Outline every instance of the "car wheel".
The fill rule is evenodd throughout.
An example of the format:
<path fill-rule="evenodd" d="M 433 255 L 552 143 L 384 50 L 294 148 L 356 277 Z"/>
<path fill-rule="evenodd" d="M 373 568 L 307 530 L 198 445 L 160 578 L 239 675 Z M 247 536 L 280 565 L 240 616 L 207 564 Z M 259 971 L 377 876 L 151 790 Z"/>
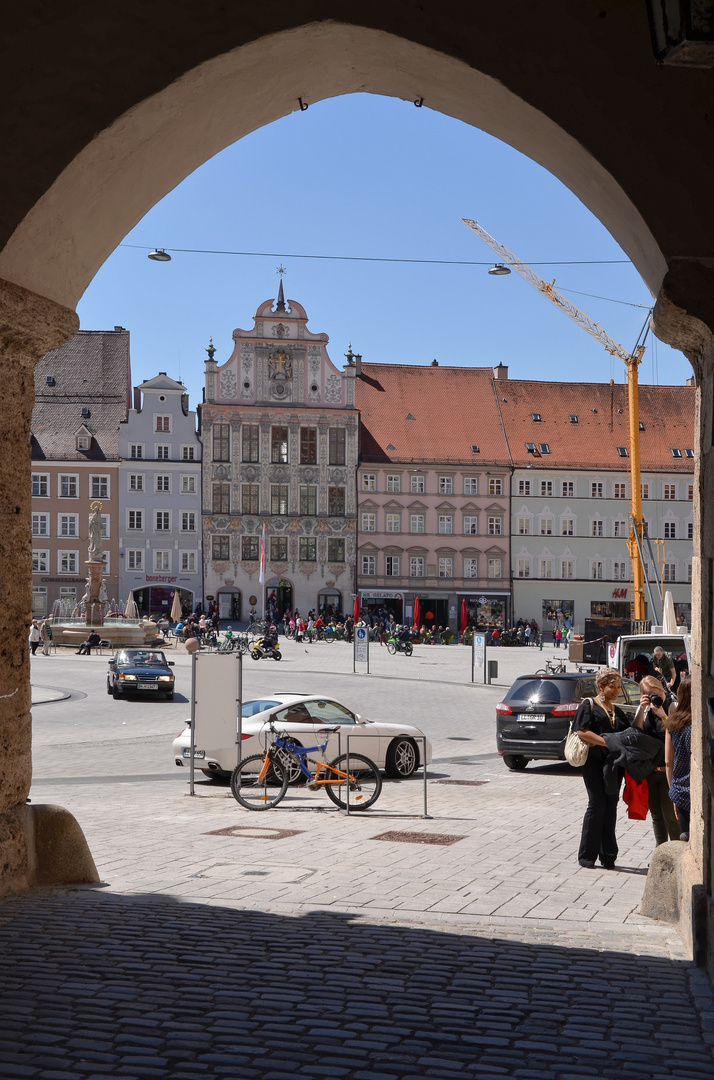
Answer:
<path fill-rule="evenodd" d="M 109 679 L 107 679 L 107 694 L 110 695 L 112 694 L 112 688 Z"/>
<path fill-rule="evenodd" d="M 503 762 L 510 771 L 522 771 L 526 769 L 529 759 L 522 755 L 517 755 L 503 754 Z"/>
<path fill-rule="evenodd" d="M 115 700 L 119 698 L 120 696 L 119 692 L 117 690 L 116 685 L 113 685 L 111 691 L 112 695 Z"/>
<path fill-rule="evenodd" d="M 388 777 L 396 779 L 404 779 L 412 776 L 419 764 L 419 753 L 415 743 L 412 739 L 406 737 L 394 739 L 390 744 L 385 759 L 385 771 Z"/>
<path fill-rule="evenodd" d="M 168 701 L 173 701 L 174 699 L 174 692 L 172 691 L 165 695 L 165 700 Z"/>

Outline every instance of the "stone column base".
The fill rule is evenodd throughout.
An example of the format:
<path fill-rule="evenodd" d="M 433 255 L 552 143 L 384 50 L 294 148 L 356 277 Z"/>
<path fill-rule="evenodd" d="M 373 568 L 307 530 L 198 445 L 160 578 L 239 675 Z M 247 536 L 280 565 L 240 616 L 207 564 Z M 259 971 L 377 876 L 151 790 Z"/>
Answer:
<path fill-rule="evenodd" d="M 8 869 L 0 881 L 0 896 L 20 892 L 34 886 L 99 883 L 100 879 L 86 840 L 77 820 L 64 808 L 49 804 L 24 804 L 2 815 L 0 839 L 0 857 L 6 854 L 24 852 L 25 858 Z"/>
<path fill-rule="evenodd" d="M 699 966 L 708 966 L 707 925 L 711 917 L 706 890 L 701 883 L 701 873 L 689 844 L 681 841 L 670 841 L 656 847 L 650 862 L 640 913 L 648 917 L 676 925 L 681 936 L 690 949 L 692 957 Z"/>

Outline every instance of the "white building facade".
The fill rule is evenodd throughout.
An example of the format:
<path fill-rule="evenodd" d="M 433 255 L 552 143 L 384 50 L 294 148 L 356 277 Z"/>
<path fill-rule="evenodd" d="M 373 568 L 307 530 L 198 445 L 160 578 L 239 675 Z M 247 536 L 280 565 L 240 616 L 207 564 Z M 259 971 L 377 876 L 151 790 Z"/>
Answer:
<path fill-rule="evenodd" d="M 174 592 L 178 590 L 183 604 L 193 611 L 203 598 L 201 544 L 201 444 L 197 432 L 195 411 L 191 411 L 185 386 L 162 373 L 135 388 L 133 408 L 119 430 L 119 451 L 121 459 L 119 482 L 119 571 L 121 596 L 125 598 L 132 592 L 141 614 L 170 613 Z"/>

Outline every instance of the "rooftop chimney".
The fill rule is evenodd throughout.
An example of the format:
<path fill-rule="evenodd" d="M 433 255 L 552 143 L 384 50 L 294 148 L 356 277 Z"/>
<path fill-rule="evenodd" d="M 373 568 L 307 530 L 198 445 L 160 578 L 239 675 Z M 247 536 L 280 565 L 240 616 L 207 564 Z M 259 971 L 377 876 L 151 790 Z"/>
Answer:
<path fill-rule="evenodd" d="M 495 379 L 504 380 L 508 380 L 508 366 L 504 365 L 500 362 L 498 363 L 500 364 L 493 369 Z"/>

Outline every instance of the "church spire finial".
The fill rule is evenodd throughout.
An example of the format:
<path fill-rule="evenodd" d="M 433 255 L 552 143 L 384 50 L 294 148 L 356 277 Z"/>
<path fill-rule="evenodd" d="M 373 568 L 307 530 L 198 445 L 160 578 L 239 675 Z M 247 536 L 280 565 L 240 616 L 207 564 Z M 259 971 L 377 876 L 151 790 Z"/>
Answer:
<path fill-rule="evenodd" d="M 213 344 L 212 337 L 209 337 L 209 347 L 205 351 L 207 352 L 209 361 L 213 361 L 216 350 L 215 346 Z"/>
<path fill-rule="evenodd" d="M 281 265 L 277 268 L 277 272 L 280 276 L 280 280 L 279 291 L 275 309 L 276 313 L 286 313 L 286 308 L 283 287 L 283 276 L 286 272 L 286 269 Z"/>

